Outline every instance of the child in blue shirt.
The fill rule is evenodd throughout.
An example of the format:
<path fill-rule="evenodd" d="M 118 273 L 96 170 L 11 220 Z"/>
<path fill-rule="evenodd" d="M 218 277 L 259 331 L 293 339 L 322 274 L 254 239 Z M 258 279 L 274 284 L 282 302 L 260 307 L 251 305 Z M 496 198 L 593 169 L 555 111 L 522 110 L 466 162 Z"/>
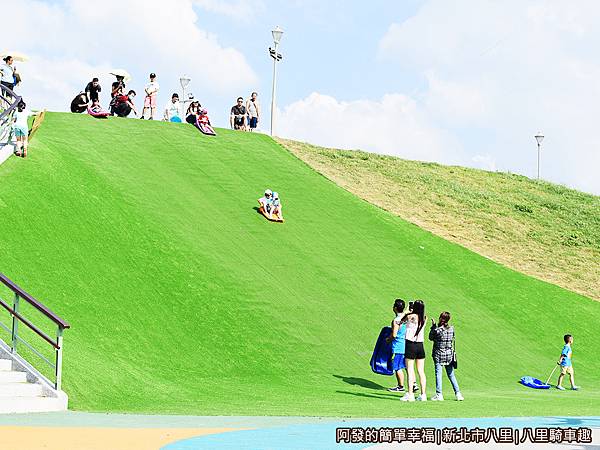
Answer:
<path fill-rule="evenodd" d="M 564 336 L 564 340 L 565 344 L 562 350 L 560 358 L 557 364 L 561 366 L 561 372 L 558 379 L 556 388 L 560 390 L 566 390 L 562 386 L 562 382 L 566 374 L 569 374 L 570 381 L 572 390 L 577 390 L 580 388 L 575 385 L 574 378 L 574 370 L 572 364 L 572 347 L 573 339 L 572 335 L 568 334 Z"/>
<path fill-rule="evenodd" d="M 401 299 L 396 299 L 393 306 L 393 310 L 396 316 L 392 322 L 392 334 L 387 338 L 387 342 L 392 344 L 392 354 L 393 352 L 392 368 L 396 376 L 397 382 L 397 386 L 388 389 L 388 391 L 395 392 L 401 392 L 405 390 L 404 385 L 404 371 L 406 367 L 404 359 L 405 347 L 406 324 L 404 319 L 405 313 L 404 315 L 405 302 Z"/>

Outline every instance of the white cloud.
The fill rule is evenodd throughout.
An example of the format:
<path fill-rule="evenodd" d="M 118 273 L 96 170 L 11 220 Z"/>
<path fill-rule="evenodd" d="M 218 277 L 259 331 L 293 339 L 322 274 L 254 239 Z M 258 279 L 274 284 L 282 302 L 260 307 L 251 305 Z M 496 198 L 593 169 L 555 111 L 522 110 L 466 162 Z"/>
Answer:
<path fill-rule="evenodd" d="M 205 10 L 212 13 L 221 14 L 242 22 L 250 22 L 255 18 L 257 14 L 265 10 L 265 3 L 261 0 L 238 0 L 234 1 L 214 0 L 194 0 L 194 3 Z"/>
<path fill-rule="evenodd" d="M 124 67 L 134 75 L 133 87 L 140 92 L 149 72 L 156 72 L 162 87 L 161 97 L 166 101 L 171 89 L 177 89 L 179 76 L 184 73 L 191 75 L 196 87 L 210 86 L 210 95 L 234 95 L 240 90 L 249 90 L 257 81 L 257 76 L 240 51 L 222 46 L 216 36 L 203 30 L 194 9 L 192 0 L 173 0 L 166 2 L 139 0 L 105 0 L 93 3 L 81 0 L 66 0 L 62 3 L 49 4 L 33 0 L 20 0 L 10 5 L 14 20 L 5 21 L 3 45 L 29 53 L 31 62 L 19 66 L 24 82 L 21 92 L 37 105 L 55 109 L 66 110 L 73 96 L 83 88 L 92 75 L 99 76 L 106 92 L 112 79 L 107 72 L 109 67 Z"/>
<path fill-rule="evenodd" d="M 599 141 L 595 135 L 600 108 L 600 58 L 597 49 L 600 44 L 600 4 L 589 0 L 574 3 L 551 0 L 520 1 L 458 0 L 452 2 L 430 0 L 415 15 L 404 22 L 391 25 L 379 43 L 378 58 L 380 62 L 400 65 L 401 69 L 415 72 L 428 80 L 428 89 L 421 95 L 427 108 L 426 118 L 433 128 L 440 127 L 452 133 L 470 155 L 471 163 L 488 164 L 484 160 L 489 157 L 500 170 L 509 170 L 534 176 L 536 167 L 536 148 L 533 136 L 540 129 L 547 135 L 542 151 L 542 174 L 545 178 L 600 194 L 600 179 L 597 175 L 600 166 Z"/>
<path fill-rule="evenodd" d="M 423 112 L 411 98 L 398 94 L 385 95 L 380 101 L 360 100 L 341 102 L 330 96 L 317 93 L 312 93 L 306 98 L 288 105 L 282 112 L 278 112 L 276 124 L 276 135 L 306 141 L 324 146 L 348 149 L 360 149 L 412 159 L 443 162 L 451 164 L 456 164 L 463 161 L 460 147 L 448 133 L 431 126 Z"/>

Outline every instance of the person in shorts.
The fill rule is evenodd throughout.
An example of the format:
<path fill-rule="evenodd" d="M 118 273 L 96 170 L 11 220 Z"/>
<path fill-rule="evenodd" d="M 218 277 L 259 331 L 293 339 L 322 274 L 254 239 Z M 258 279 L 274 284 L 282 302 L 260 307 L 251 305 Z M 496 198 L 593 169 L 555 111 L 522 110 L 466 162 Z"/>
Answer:
<path fill-rule="evenodd" d="M 419 299 L 409 304 L 409 313 L 406 317 L 405 354 L 405 362 L 407 367 L 408 377 L 408 391 L 400 400 L 405 401 L 414 402 L 415 398 L 413 386 L 416 380 L 415 371 L 415 365 L 419 376 L 421 391 L 421 395 L 416 399 L 420 401 L 427 401 L 426 390 L 426 377 L 424 369 L 425 356 L 424 343 L 424 331 L 426 319 L 424 302 Z"/>
<path fill-rule="evenodd" d="M 156 102 L 157 94 L 159 90 L 159 85 L 156 80 L 156 76 L 153 72 L 149 76 L 149 83 L 145 87 L 145 92 L 144 105 L 142 113 L 141 119 L 145 119 L 146 111 L 149 110 L 149 116 L 148 120 L 153 120 L 156 107 Z"/>
<path fill-rule="evenodd" d="M 401 392 L 405 390 L 404 383 L 404 370 L 406 369 L 405 360 L 405 344 L 406 324 L 404 318 L 405 301 L 401 299 L 396 299 L 393 306 L 393 311 L 396 316 L 391 322 L 392 332 L 390 336 L 386 339 L 388 343 L 392 343 L 392 351 L 393 355 L 392 364 L 392 368 L 395 374 L 397 381 L 397 385 L 387 390 L 391 392 Z"/>
<path fill-rule="evenodd" d="M 246 108 L 248 120 L 249 131 L 254 131 L 257 127 L 259 121 L 260 113 L 260 109 L 259 104 L 257 98 L 257 92 L 252 92 L 251 96 L 246 103 Z"/>
<path fill-rule="evenodd" d="M 575 385 L 574 376 L 574 370 L 572 364 L 572 349 L 573 339 L 572 335 L 568 334 L 564 336 L 564 344 L 559 361 L 557 363 L 561 368 L 561 372 L 558 379 L 557 383 L 556 388 L 560 390 L 566 390 L 562 386 L 562 382 L 566 374 L 568 374 L 572 390 L 577 390 L 580 388 Z"/>
<path fill-rule="evenodd" d="M 271 216 L 272 211 L 273 193 L 270 189 L 266 189 L 264 193 L 264 196 L 258 199 L 261 208 L 262 208 L 264 212 L 270 216 Z"/>
<path fill-rule="evenodd" d="M 247 111 L 244 105 L 244 101 L 242 97 L 238 97 L 236 105 L 231 108 L 230 117 L 230 125 L 232 129 L 246 131 L 246 121 Z"/>
<path fill-rule="evenodd" d="M 34 114 L 30 110 L 26 109 L 26 105 L 24 101 L 20 101 L 13 116 L 14 121 L 12 126 L 14 135 L 16 139 L 16 144 L 14 154 L 23 158 L 27 156 L 28 138 L 28 118 Z"/>

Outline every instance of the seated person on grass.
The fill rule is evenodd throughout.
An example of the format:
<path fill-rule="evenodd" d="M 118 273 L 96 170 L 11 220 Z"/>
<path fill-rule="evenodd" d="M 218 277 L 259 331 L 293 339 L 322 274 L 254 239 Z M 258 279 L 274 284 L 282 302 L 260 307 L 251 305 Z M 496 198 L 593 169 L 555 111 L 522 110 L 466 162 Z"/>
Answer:
<path fill-rule="evenodd" d="M 86 111 L 88 106 L 89 100 L 87 96 L 84 92 L 80 92 L 71 102 L 70 109 L 72 113 L 82 113 Z"/>
<path fill-rule="evenodd" d="M 133 101 L 136 95 L 135 91 L 130 90 L 127 95 L 117 95 L 115 98 L 115 105 L 112 113 L 120 117 L 126 117 L 133 111 L 136 116 L 138 115 L 137 111 L 135 108 Z"/>
<path fill-rule="evenodd" d="M 272 203 L 273 192 L 269 189 L 267 189 L 267 190 L 265 190 L 264 196 L 259 199 L 258 200 L 260 206 L 264 212 L 264 213 L 269 215 L 271 217 Z"/>
<path fill-rule="evenodd" d="M 281 201 L 280 200 L 279 195 L 277 192 L 273 192 L 272 198 L 273 198 L 272 202 L 272 206 L 271 217 L 274 216 L 278 217 L 281 220 L 283 220 L 282 209 Z"/>
<path fill-rule="evenodd" d="M 181 122 L 181 104 L 179 100 L 179 97 L 177 93 L 173 93 L 170 101 L 166 105 L 164 109 L 164 121 L 171 122 Z"/>

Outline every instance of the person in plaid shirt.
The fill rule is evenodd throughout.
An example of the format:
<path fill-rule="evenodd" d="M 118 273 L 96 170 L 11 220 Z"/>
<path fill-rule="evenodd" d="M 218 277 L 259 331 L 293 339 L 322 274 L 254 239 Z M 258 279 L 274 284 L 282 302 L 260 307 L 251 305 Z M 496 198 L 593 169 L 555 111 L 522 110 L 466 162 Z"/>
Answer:
<path fill-rule="evenodd" d="M 449 312 L 445 311 L 440 314 L 437 326 L 433 319 L 429 335 L 429 340 L 433 341 L 433 349 L 432 354 L 435 366 L 436 386 L 436 395 L 430 399 L 433 401 L 443 401 L 442 386 L 442 366 L 444 366 L 448 377 L 453 387 L 458 402 L 464 400 L 454 373 L 453 354 L 454 356 L 454 328 L 448 324 L 451 317 Z"/>

